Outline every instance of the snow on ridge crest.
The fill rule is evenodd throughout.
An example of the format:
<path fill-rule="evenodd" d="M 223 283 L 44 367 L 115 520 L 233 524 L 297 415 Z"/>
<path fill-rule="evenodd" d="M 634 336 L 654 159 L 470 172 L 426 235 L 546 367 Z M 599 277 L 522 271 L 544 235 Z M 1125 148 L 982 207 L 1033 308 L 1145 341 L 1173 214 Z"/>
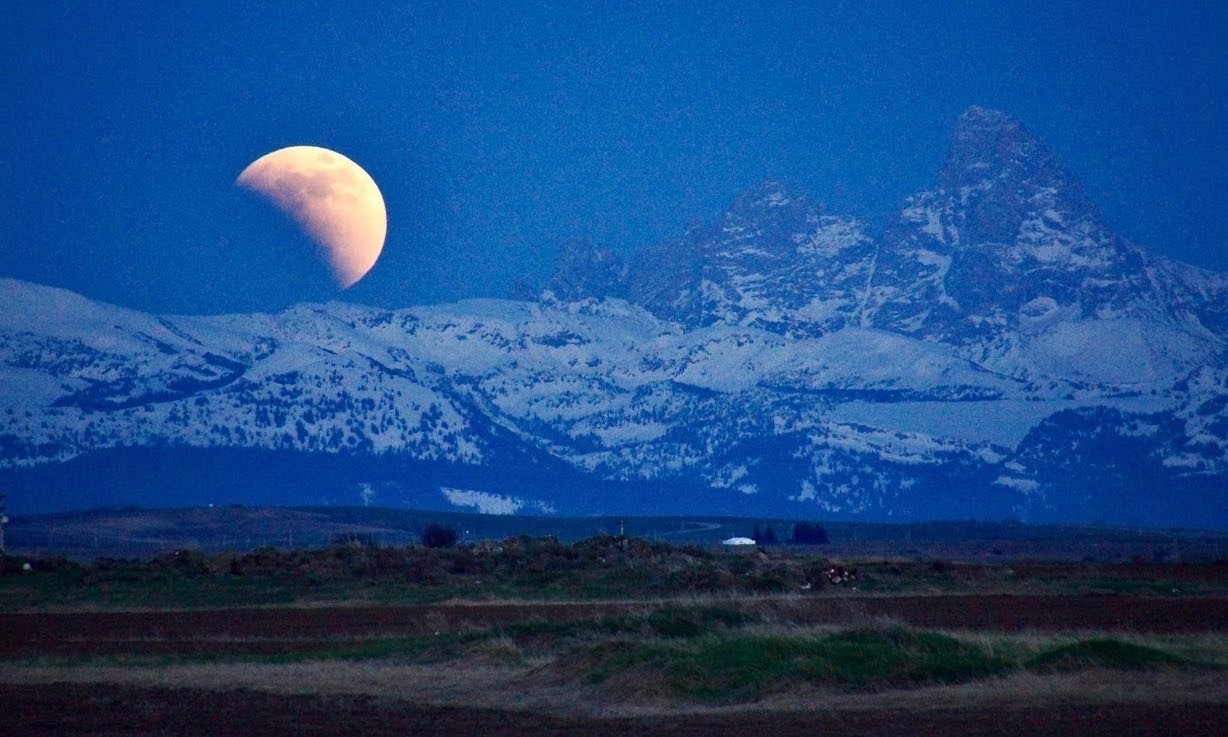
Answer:
<path fill-rule="evenodd" d="M 52 463 L 113 445 L 252 448 L 407 458 L 480 467 L 497 463 L 513 449 L 546 454 L 576 471 L 608 479 L 702 483 L 737 494 L 747 505 L 812 504 L 827 510 L 885 510 L 923 492 L 931 468 L 988 466 L 986 484 L 1001 477 L 1036 482 L 996 486 L 1026 505 L 1052 503 L 1034 459 L 1003 471 L 1032 425 L 1055 413 L 1101 405 L 1124 415 L 1176 411 L 1199 448 L 1211 448 L 1219 419 L 1198 409 L 1214 406 L 1226 382 L 1205 371 L 1183 384 L 1172 383 L 1176 365 L 1153 365 L 1147 375 L 1121 374 L 1115 379 L 1150 385 L 1092 385 L 1098 359 L 1080 364 L 1069 382 L 1058 376 L 1071 368 L 1029 369 L 1026 340 L 978 362 L 958 346 L 875 328 L 846 327 L 816 336 L 779 334 L 770 326 L 716 323 L 688 329 L 620 299 L 547 304 L 486 300 L 399 310 L 296 308 L 287 315 L 159 319 L 134 313 L 112 327 L 125 350 L 107 353 L 78 340 L 4 331 L 0 336 L 0 371 L 6 387 L 25 385 L 30 392 L 0 392 L 9 410 L 3 462 L 7 468 Z M 565 498 L 469 487 L 445 499 L 459 507 L 519 513 L 565 509 Z M 1174 472 L 1216 473 L 1226 462 L 1223 446 L 1210 458 L 1186 447 L 1165 456 Z M 1124 344 L 1144 349 L 1149 341 L 1138 320 L 1121 324 Z M 809 475 L 785 483 L 773 470 L 803 461 Z M 1028 313 L 1041 321 L 1061 304 L 1049 297 L 1028 306 Z M 1018 429 L 1006 434 L 984 424 L 1006 410 Z M 150 324 L 162 325 L 175 345 L 139 337 Z M 1178 347 L 1160 345 L 1158 351 L 1179 357 Z M 1078 337 L 1063 348 L 1078 357 Z M 1129 438 L 1136 421 L 1129 420 L 1120 431 Z M 1157 434 L 1146 442 L 1178 442 Z"/>

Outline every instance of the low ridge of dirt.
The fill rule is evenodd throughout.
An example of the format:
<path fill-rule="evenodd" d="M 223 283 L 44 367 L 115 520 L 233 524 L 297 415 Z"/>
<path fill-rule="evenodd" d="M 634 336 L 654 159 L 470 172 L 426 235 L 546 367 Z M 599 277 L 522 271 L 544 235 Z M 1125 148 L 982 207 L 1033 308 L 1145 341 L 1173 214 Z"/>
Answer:
<path fill-rule="evenodd" d="M 1151 737 L 1162 734 L 1176 737 L 1222 735 L 1228 727 L 1228 704 L 1074 706 L 970 708 L 852 711 L 819 707 L 813 711 L 785 712 L 752 711 L 641 717 L 561 717 L 528 712 L 416 705 L 411 702 L 360 696 L 292 696 L 244 690 L 217 691 L 55 684 L 46 686 L 0 685 L 0 714 L 4 714 L 4 735 L 94 736 L 128 734 L 167 737 L 175 735 L 246 736 L 257 732 L 265 737 L 287 735 L 346 736 L 358 734 L 370 737 L 416 735 L 493 737 L 530 734 L 540 737 L 584 734 L 592 737 L 654 735 L 685 737 L 718 734 L 769 734 L 780 737 L 838 734 L 847 737 L 888 734 L 975 737 L 1002 737 L 1069 734 L 1084 737 Z"/>

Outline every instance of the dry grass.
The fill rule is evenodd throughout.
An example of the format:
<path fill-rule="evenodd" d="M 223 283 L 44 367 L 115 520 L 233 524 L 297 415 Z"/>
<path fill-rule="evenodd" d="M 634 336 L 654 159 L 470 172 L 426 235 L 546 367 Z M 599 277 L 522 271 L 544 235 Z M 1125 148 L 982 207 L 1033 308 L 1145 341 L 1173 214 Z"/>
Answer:
<path fill-rule="evenodd" d="M 814 641 L 847 631 L 889 632 L 904 629 L 900 621 L 874 614 L 856 596 L 836 600 L 837 615 L 816 624 L 807 599 L 795 596 L 733 597 L 717 595 L 648 601 L 584 602 L 566 620 L 534 613 L 540 603 L 498 625 L 480 623 L 475 607 L 435 605 L 420 610 L 422 628 L 402 637 L 411 645 L 423 639 L 453 643 L 422 658 L 396 646 L 398 638 L 378 631 L 335 636 L 259 638 L 197 632 L 194 641 L 224 644 L 283 640 L 322 645 L 318 653 L 307 648 L 308 661 L 256 662 L 220 647 L 217 655 L 232 662 L 202 662 L 185 655 L 169 661 L 131 660 L 126 664 L 87 658 L 0 662 L 0 683 L 24 684 L 77 683 L 223 691 L 242 688 L 287 695 L 358 695 L 432 705 L 522 710 L 581 716 L 634 716 L 753 710 L 774 712 L 949 709 L 1130 704 L 1134 705 L 1228 704 L 1228 633 L 1152 634 L 1094 631 L 912 631 L 950 636 L 992 658 L 1013 664 L 1010 670 L 981 670 L 962 683 L 940 685 L 922 678 L 907 688 L 893 688 L 882 682 L 861 689 L 786 678 L 765 689 L 706 704 L 662 687 L 661 665 L 633 664 L 604 684 L 594 683 L 595 652 L 606 646 L 649 647 L 671 654 L 698 652 L 703 643 L 765 640 Z M 1023 666 L 1034 657 L 1061 647 L 1102 638 L 1159 650 L 1198 665 L 1187 669 L 1163 665 L 1137 670 L 1109 670 L 1085 662 L 1077 672 L 1035 672 Z M 158 641 L 158 634 L 145 632 L 120 641 Z M 686 635 L 686 626 L 702 629 Z"/>
<path fill-rule="evenodd" d="M 244 663 L 187 664 L 149 667 L 97 667 L 0 666 L 0 682 L 25 684 L 82 683 L 217 690 L 250 689 L 280 694 L 361 695 L 435 705 L 524 710 L 567 715 L 604 716 L 634 716 L 755 710 L 790 711 L 932 710 L 1007 706 L 1033 708 L 1047 705 L 1182 704 L 1220 704 L 1228 702 L 1228 682 L 1220 673 L 1166 669 L 1145 673 L 1095 670 L 1066 674 L 1015 673 L 1004 677 L 959 684 L 852 694 L 829 688 L 800 687 L 747 704 L 717 706 L 664 700 L 645 692 L 639 699 L 615 698 L 602 689 L 573 682 L 549 683 L 530 676 L 544 664 L 498 665 L 479 655 L 460 663 L 421 665 L 332 661 L 279 665 Z"/>

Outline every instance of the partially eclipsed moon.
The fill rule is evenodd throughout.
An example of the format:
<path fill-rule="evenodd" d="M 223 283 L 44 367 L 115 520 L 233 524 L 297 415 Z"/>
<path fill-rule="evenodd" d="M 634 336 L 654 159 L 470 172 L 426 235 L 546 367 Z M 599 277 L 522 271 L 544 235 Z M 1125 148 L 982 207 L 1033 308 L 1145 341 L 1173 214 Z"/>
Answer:
<path fill-rule="evenodd" d="M 275 151 L 256 160 L 243 170 L 235 183 L 264 197 L 296 222 L 320 247 L 339 286 L 348 288 L 361 279 L 372 267 L 382 251 L 387 225 L 385 205 L 377 185 L 363 169 L 346 157 L 333 151 L 313 146 L 294 146 Z"/>

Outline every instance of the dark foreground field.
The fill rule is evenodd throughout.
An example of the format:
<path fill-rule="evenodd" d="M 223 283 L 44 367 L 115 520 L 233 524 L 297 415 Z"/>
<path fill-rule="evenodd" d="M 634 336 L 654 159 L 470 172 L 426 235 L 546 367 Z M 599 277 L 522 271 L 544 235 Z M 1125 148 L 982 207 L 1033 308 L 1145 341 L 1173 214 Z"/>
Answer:
<path fill-rule="evenodd" d="M 569 543 L 522 537 L 443 550 L 342 545 L 320 550 L 260 550 L 245 554 L 181 552 L 128 562 L 0 559 L 0 735 L 406 735 L 654 735 L 761 734 L 1048 735 L 1228 735 L 1228 565 L 1221 562 L 1014 562 L 998 564 L 932 559 L 832 559 L 799 550 L 725 551 L 606 536 Z"/>
<path fill-rule="evenodd" d="M 1089 737 L 1154 737 L 1158 735 L 1222 735 L 1228 723 L 1228 704 L 1020 705 L 1007 702 L 996 706 L 944 707 L 922 710 L 903 708 L 830 709 L 825 707 L 800 711 L 750 711 L 628 717 L 568 717 L 520 711 L 424 706 L 405 701 L 367 696 L 310 696 L 267 693 L 252 690 L 220 691 L 71 684 L 66 686 L 0 686 L 0 713 L 5 714 L 6 734 L 75 735 L 239 735 L 402 736 L 408 735 L 469 736 L 535 735 L 542 737 L 569 735 L 622 736 L 778 735 L 782 737 L 824 735 L 951 735 L 1001 737 L 1048 735 L 1081 735 Z"/>

